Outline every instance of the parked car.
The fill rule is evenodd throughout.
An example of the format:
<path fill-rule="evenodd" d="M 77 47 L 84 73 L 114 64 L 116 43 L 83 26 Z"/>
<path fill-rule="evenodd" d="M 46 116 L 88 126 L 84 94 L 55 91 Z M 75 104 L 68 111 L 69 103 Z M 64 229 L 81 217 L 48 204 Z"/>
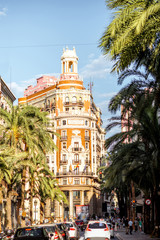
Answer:
<path fill-rule="evenodd" d="M 85 231 L 85 240 L 101 239 L 102 240 L 110 240 L 110 234 L 109 229 L 106 222 L 105 221 L 101 221 L 96 220 L 92 221 L 89 221 L 87 225 L 87 227 Z"/>
<path fill-rule="evenodd" d="M 73 239 L 78 240 L 80 236 L 78 226 L 73 222 L 65 222 L 66 227 L 67 226 L 69 234 L 69 238 L 72 240 Z"/>
<path fill-rule="evenodd" d="M 112 224 L 108 222 L 107 221 L 107 226 L 108 226 L 111 238 L 113 237 L 114 239 L 114 229 Z"/>
<path fill-rule="evenodd" d="M 82 220 L 75 220 L 76 225 L 82 230 L 83 230 L 84 225 L 84 221 Z"/>
<path fill-rule="evenodd" d="M 63 238 L 63 240 L 69 240 L 69 232 L 67 226 L 63 223 L 58 223 L 56 224 L 59 229 L 60 232 Z"/>
<path fill-rule="evenodd" d="M 48 223 L 39 225 L 40 227 L 44 227 L 46 231 L 47 231 L 49 235 L 51 240 L 56 240 L 54 239 L 59 240 L 63 240 L 63 236 L 62 236 L 60 231 L 58 227 L 57 228 L 57 224 L 53 223 Z"/>
<path fill-rule="evenodd" d="M 19 228 L 17 229 L 14 235 L 13 240 L 50 240 L 49 234 L 47 232 L 44 227 L 36 226 L 30 226 L 32 227 L 27 227 Z"/>

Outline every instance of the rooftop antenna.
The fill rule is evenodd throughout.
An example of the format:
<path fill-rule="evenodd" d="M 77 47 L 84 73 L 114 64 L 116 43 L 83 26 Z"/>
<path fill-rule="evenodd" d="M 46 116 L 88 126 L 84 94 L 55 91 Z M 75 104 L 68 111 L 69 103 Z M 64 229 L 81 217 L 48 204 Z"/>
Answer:
<path fill-rule="evenodd" d="M 88 85 L 88 91 L 89 89 L 92 95 L 93 83 L 93 81 L 92 83 L 90 78 L 90 83 Z"/>

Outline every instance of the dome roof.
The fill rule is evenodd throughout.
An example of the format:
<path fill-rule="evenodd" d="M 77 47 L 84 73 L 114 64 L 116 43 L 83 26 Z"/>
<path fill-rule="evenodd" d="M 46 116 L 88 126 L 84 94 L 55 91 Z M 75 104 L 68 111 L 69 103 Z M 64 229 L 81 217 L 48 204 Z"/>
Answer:
<path fill-rule="evenodd" d="M 69 50 L 67 46 L 66 49 L 63 49 L 63 53 L 61 57 L 61 60 L 65 58 L 76 58 L 78 61 L 78 58 L 76 54 L 75 48 L 73 46 L 73 50 Z"/>

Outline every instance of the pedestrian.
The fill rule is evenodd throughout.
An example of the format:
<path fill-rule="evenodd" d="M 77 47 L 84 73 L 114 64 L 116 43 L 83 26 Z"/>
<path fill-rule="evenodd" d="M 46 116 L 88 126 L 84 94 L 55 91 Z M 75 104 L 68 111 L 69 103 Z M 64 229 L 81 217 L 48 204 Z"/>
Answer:
<path fill-rule="evenodd" d="M 138 221 L 136 217 L 134 224 L 135 226 L 135 232 L 137 232 L 138 228 Z"/>
<path fill-rule="evenodd" d="M 124 222 L 125 224 L 125 229 L 127 235 L 128 233 L 128 218 L 126 218 Z"/>
<path fill-rule="evenodd" d="M 139 223 L 139 230 L 142 231 L 142 220 L 140 218 Z"/>
<path fill-rule="evenodd" d="M 133 223 L 131 219 L 130 220 L 128 223 L 130 231 L 131 236 L 132 235 L 133 225 Z"/>

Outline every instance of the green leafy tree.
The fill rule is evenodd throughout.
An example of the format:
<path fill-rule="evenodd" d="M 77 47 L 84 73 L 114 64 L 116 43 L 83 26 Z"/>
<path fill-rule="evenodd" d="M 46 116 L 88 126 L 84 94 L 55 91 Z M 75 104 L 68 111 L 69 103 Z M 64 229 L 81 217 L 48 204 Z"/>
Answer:
<path fill-rule="evenodd" d="M 24 210 L 25 186 L 26 170 L 26 166 L 31 164 L 27 161 L 31 161 L 33 154 L 39 154 L 45 156 L 46 152 L 53 151 L 56 147 L 52 139 L 51 134 L 55 134 L 52 130 L 48 129 L 49 121 L 47 117 L 47 113 L 41 112 L 38 108 L 31 106 L 14 106 L 9 103 L 10 107 L 10 112 L 0 108 L 0 118 L 1 122 L 0 126 L 1 136 L 1 144 L 7 145 L 15 150 L 16 156 L 20 151 L 26 154 L 26 160 L 27 160 L 26 164 L 22 164 L 20 169 L 21 173 L 21 206 L 23 212 Z M 22 221 L 22 225 L 24 225 L 24 221 Z M 14 165 L 14 160 L 13 163 Z"/>
<path fill-rule="evenodd" d="M 160 57 L 159 53 L 160 43 L 159 29 L 160 21 L 160 1 L 154 0 L 130 0 L 132 1 L 124 0 L 106 0 L 106 4 L 114 13 L 114 17 L 111 23 L 107 27 L 100 40 L 99 46 L 101 47 L 104 54 L 110 54 L 115 61 L 115 66 L 114 64 L 113 70 L 122 71 L 128 68 L 132 64 L 137 63 L 137 59 L 143 59 L 148 55 L 150 59 L 149 64 L 149 70 L 152 71 L 159 66 L 159 61 Z"/>

